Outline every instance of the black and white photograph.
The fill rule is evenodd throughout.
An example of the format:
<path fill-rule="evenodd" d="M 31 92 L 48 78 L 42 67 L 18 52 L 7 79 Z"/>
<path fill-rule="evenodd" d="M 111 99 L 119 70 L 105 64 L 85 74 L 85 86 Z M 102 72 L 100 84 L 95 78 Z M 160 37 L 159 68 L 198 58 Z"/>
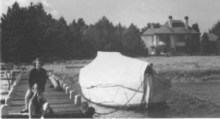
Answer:
<path fill-rule="evenodd" d="M 5 119 L 10 118 L 42 119 L 53 118 L 166 118 L 220 118 L 220 0 L 0 0 L 0 84 L 1 118 Z"/>

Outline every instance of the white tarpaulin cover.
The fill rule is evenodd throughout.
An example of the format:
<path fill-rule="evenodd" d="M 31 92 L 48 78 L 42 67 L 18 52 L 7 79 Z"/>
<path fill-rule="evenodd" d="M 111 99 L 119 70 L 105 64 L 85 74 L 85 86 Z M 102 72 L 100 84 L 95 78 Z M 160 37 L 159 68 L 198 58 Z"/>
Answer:
<path fill-rule="evenodd" d="M 96 58 L 89 64 L 80 70 L 79 82 L 81 86 L 83 95 L 88 99 L 93 102 L 98 103 L 104 105 L 115 106 L 132 105 L 136 105 L 140 104 L 143 96 L 143 87 L 144 73 L 149 63 L 136 59 L 124 56 L 117 52 L 98 52 Z M 154 95 L 155 99 L 154 100 L 151 93 L 152 99 L 145 99 L 151 102 L 155 102 L 163 100 L 163 95 Z M 153 91 L 160 93 L 164 93 L 157 90 Z M 154 85 L 151 80 L 150 86 Z M 163 85 L 161 82 L 159 86 Z M 146 92 L 150 93 L 149 91 Z M 148 96 L 150 95 L 145 95 Z"/>

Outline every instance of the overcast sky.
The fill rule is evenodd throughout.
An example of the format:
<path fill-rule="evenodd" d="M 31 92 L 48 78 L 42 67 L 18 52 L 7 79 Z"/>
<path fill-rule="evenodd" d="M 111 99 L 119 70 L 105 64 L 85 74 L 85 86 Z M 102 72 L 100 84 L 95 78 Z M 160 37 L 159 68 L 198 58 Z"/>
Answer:
<path fill-rule="evenodd" d="M 189 24 L 198 23 L 200 28 L 201 32 L 207 31 L 218 21 L 220 21 L 220 0 L 0 0 L 1 9 L 0 11 L 0 15 L 7 12 L 7 7 L 13 5 L 14 1 L 18 1 L 21 6 L 27 6 L 31 1 L 35 3 L 41 1 L 43 4 L 47 12 L 51 13 L 55 18 L 59 18 L 61 15 L 65 18 L 68 23 L 72 22 L 73 19 L 83 18 L 87 24 L 92 24 L 96 22 L 103 16 L 105 16 L 111 21 L 115 24 L 120 23 L 127 26 L 133 23 L 139 27 L 139 28 L 143 28 L 149 22 L 158 22 L 164 24 L 168 20 L 168 16 L 172 15 L 174 19 L 184 20 L 184 17 L 187 16 L 189 17 Z"/>

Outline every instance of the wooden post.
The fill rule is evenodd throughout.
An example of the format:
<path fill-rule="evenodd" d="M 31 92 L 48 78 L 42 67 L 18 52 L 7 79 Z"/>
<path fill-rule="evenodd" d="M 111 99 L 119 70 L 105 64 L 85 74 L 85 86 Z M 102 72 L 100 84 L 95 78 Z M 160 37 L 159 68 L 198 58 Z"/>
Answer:
<path fill-rule="evenodd" d="M 87 111 L 89 107 L 89 103 L 85 101 L 83 103 L 82 101 L 81 108 L 82 113 L 86 114 L 86 110 Z"/>
<path fill-rule="evenodd" d="M 11 104 L 11 97 L 7 97 L 6 100 L 6 104 L 9 105 Z"/>
<path fill-rule="evenodd" d="M 86 101 L 84 101 L 80 104 L 82 104 L 82 107 L 87 108 L 89 107 L 89 103 Z"/>
<path fill-rule="evenodd" d="M 65 87 L 65 92 L 67 95 L 71 93 L 68 91 L 70 91 L 70 87 L 68 86 Z"/>
<path fill-rule="evenodd" d="M 64 88 L 68 85 L 64 84 L 63 83 L 63 87 L 62 87 L 64 91 L 66 89 Z"/>
<path fill-rule="evenodd" d="M 81 105 L 81 96 L 79 95 L 75 95 L 74 104 L 77 105 Z"/>
<path fill-rule="evenodd" d="M 61 89 L 64 83 L 62 82 L 64 81 L 59 79 L 58 81 L 59 81 L 61 87 Z"/>
<path fill-rule="evenodd" d="M 52 84 L 56 90 L 59 90 L 60 86 L 55 76 L 53 75 L 49 77 L 50 80 Z"/>
<path fill-rule="evenodd" d="M 8 112 L 9 108 L 8 110 L 9 106 L 7 104 L 5 105 L 1 105 L 1 115 L 8 115 Z"/>
<path fill-rule="evenodd" d="M 71 90 L 70 93 L 70 99 L 73 99 L 73 101 L 76 94 L 75 90 Z"/>

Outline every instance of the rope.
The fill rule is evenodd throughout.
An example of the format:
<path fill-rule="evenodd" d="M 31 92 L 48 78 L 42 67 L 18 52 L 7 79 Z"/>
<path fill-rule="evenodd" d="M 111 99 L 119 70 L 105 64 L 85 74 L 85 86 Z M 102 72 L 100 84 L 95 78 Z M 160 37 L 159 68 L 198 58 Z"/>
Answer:
<path fill-rule="evenodd" d="M 86 89 L 89 89 L 97 87 L 116 87 L 117 86 L 125 88 L 130 89 L 130 88 L 119 85 L 109 85 L 111 86 L 105 85 L 100 84 L 98 85 L 89 87 Z M 136 91 L 132 96 L 122 107 L 125 107 L 134 97 L 137 93 L 138 91 L 139 93 L 139 90 L 141 87 L 143 83 L 143 81 L 140 86 L 139 86 L 137 90 L 133 89 L 135 91 Z M 119 109 L 116 109 L 112 111 L 104 113 L 96 112 L 95 113 L 95 114 L 100 115 L 107 115 L 113 113 L 114 113 L 120 110 L 122 108 L 117 108 Z M 169 83 L 169 80 L 161 77 L 158 75 L 159 74 L 154 71 L 154 73 L 152 73 L 157 75 L 152 75 L 158 77 L 160 80 L 166 82 L 164 83 Z M 146 76 L 148 76 L 147 74 Z"/>
<path fill-rule="evenodd" d="M 162 81 L 168 84 L 169 86 L 170 87 L 171 87 L 170 80 L 165 78 L 162 78 L 161 75 L 160 77 L 158 73 L 154 71 L 155 74 L 158 74 L 156 75 L 154 75 Z"/>
<path fill-rule="evenodd" d="M 133 88 L 126 87 L 122 85 L 107 85 L 100 84 L 92 86 L 85 88 L 87 89 L 98 88 L 96 87 L 101 88 L 107 88 L 116 87 L 120 87 L 134 91 L 138 92 L 142 92 L 142 91 L 135 89 L 131 89 Z"/>
<path fill-rule="evenodd" d="M 100 115 L 107 115 L 113 113 L 114 113 L 120 110 L 122 108 L 117 108 L 119 109 L 116 109 L 112 111 L 104 113 L 95 112 L 95 114 Z M 138 91 L 136 91 L 132 96 L 122 107 L 125 107 L 134 97 L 136 95 Z M 141 87 L 143 83 L 143 81 L 138 88 L 137 90 L 139 90 Z M 148 76 L 148 75 L 147 74 L 147 76 Z"/>
<path fill-rule="evenodd" d="M 120 108 L 117 109 L 110 112 L 105 113 L 101 113 L 95 112 L 95 114 L 102 115 L 106 115 L 116 112 L 120 110 Z M 125 107 L 134 97 L 137 93 L 137 91 L 133 94 L 133 96 L 121 107 Z M 139 90 L 142 85 L 143 84 L 141 84 L 137 90 L 138 90 Z"/>

